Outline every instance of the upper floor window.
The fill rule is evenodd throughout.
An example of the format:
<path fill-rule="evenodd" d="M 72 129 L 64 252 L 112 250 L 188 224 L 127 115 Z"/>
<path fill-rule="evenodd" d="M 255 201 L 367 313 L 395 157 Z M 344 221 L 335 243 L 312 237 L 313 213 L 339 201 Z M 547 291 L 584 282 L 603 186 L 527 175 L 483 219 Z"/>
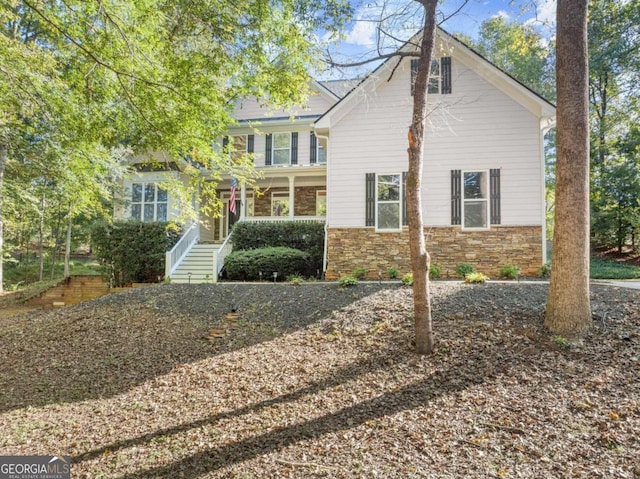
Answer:
<path fill-rule="evenodd" d="M 310 137 L 310 164 L 326 164 L 327 160 L 327 139 L 323 137 L 319 137 L 315 135 L 315 133 L 311 132 Z"/>
<path fill-rule="evenodd" d="M 451 83 L 451 57 L 432 58 L 429 79 L 427 90 L 428 94 L 449 94 L 452 92 Z M 411 59 L 411 94 L 414 95 L 415 83 L 418 70 L 419 59 Z"/>
<path fill-rule="evenodd" d="M 229 152 L 231 163 L 239 163 L 242 158 L 248 153 L 254 153 L 254 135 L 233 135 L 235 136 L 224 137 L 223 142 L 223 148 Z"/>
<path fill-rule="evenodd" d="M 132 183 L 131 206 L 131 219 L 147 222 L 160 221 L 167 221 L 168 211 L 168 197 L 167 190 L 154 183 Z"/>
<path fill-rule="evenodd" d="M 276 132 L 278 133 L 267 134 L 265 140 L 265 165 L 292 165 L 297 164 L 298 154 L 298 132 Z"/>

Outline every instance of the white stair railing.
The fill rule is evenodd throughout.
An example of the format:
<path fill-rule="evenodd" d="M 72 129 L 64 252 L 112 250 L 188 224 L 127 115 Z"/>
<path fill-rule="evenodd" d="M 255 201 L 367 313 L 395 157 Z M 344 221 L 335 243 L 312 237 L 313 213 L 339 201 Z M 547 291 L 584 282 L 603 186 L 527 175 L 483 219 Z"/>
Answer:
<path fill-rule="evenodd" d="M 170 251 L 166 252 L 165 259 L 165 278 L 170 278 L 175 271 L 177 267 L 186 255 L 199 240 L 200 234 L 198 222 L 192 224 Z"/>
<path fill-rule="evenodd" d="M 224 261 L 227 256 L 232 252 L 233 246 L 231 239 L 231 235 L 230 233 L 215 253 L 214 251 L 213 260 L 213 271 L 214 275 L 213 279 L 215 283 L 219 280 L 219 276 L 224 266 Z"/>

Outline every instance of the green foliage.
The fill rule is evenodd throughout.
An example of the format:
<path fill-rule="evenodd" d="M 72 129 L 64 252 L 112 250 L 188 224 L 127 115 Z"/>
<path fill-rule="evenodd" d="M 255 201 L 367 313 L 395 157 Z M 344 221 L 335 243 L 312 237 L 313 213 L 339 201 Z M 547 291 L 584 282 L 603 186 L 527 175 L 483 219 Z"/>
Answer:
<path fill-rule="evenodd" d="M 293 275 L 300 276 L 311 276 L 316 273 L 311 264 L 311 257 L 308 252 L 286 247 L 270 247 L 249 250 L 235 251 L 228 256 L 225 261 L 225 274 L 227 279 L 234 280 L 247 280 L 272 279 L 274 271 L 278 273 L 276 280 L 282 281 Z"/>
<path fill-rule="evenodd" d="M 413 275 L 412 273 L 408 273 L 404 275 L 401 280 L 403 285 L 408 286 L 412 286 L 413 282 Z"/>
<path fill-rule="evenodd" d="M 549 278 L 551 274 L 551 264 L 548 262 L 544 264 L 537 268 L 536 272 L 536 276 L 540 278 Z"/>
<path fill-rule="evenodd" d="M 441 270 L 439 266 L 435 264 L 431 264 L 430 267 L 429 274 L 429 278 L 432 279 L 439 279 L 441 276 Z"/>
<path fill-rule="evenodd" d="M 471 272 L 473 273 L 468 273 L 465 277 L 465 283 L 474 284 L 480 284 L 484 283 L 489 279 L 487 276 L 482 273 L 476 272 Z"/>
<path fill-rule="evenodd" d="M 568 339 L 560 335 L 554 335 L 553 337 L 553 341 L 556 345 L 556 346 L 561 348 L 565 348 L 569 347 L 569 343 Z"/>
<path fill-rule="evenodd" d="M 161 222 L 146 223 L 131 221 L 117 221 L 112 223 L 97 223 L 92 232 L 91 241 L 94 254 L 100 264 L 104 276 L 110 281 L 113 286 L 119 287 L 134 282 L 156 282 L 165 275 L 165 253 L 173 247 L 181 236 L 181 229 L 173 223 Z"/>
<path fill-rule="evenodd" d="M 518 279 L 521 269 L 516 266 L 511 264 L 507 264 L 502 266 L 499 271 L 499 277 L 509 279 Z"/>
<path fill-rule="evenodd" d="M 555 99 L 554 82 L 554 52 L 551 44 L 544 41 L 541 33 L 532 26 L 520 23 L 517 19 L 510 20 L 497 16 L 486 20 L 481 24 L 478 41 L 471 44 L 478 52 L 523 83 L 551 100 Z"/>
<path fill-rule="evenodd" d="M 294 285 L 300 285 L 304 282 L 304 278 L 300 275 L 294 274 L 295 275 L 290 275 L 286 277 L 287 282 L 288 282 Z"/>
<path fill-rule="evenodd" d="M 358 285 L 359 283 L 358 279 L 352 276 L 342 276 L 338 281 L 339 286 L 344 288 L 347 287 L 352 287 Z"/>
<path fill-rule="evenodd" d="M 613 261 L 592 257 L 590 265 L 591 267 L 591 278 L 598 279 L 635 279 L 640 278 L 640 267 L 631 265 L 623 264 Z"/>
<path fill-rule="evenodd" d="M 367 274 L 367 269 L 363 267 L 356 267 L 353 271 L 352 276 L 359 280 L 363 280 L 366 278 Z"/>
<path fill-rule="evenodd" d="M 399 275 L 399 273 L 398 269 L 394 267 L 390 267 L 387 271 L 387 276 L 391 279 L 397 279 Z"/>
<path fill-rule="evenodd" d="M 234 251 L 274 247 L 287 247 L 307 252 L 310 257 L 310 265 L 304 271 L 311 271 L 310 276 L 322 270 L 322 264 L 324 249 L 324 225 L 320 223 L 306 223 L 290 221 L 286 222 L 244 222 L 235 224 L 232 235 L 232 239 Z"/>
<path fill-rule="evenodd" d="M 464 279 L 467 275 L 471 273 L 475 273 L 476 271 L 475 267 L 473 265 L 466 263 L 460 263 L 456 265 L 455 271 L 457 276 Z"/>

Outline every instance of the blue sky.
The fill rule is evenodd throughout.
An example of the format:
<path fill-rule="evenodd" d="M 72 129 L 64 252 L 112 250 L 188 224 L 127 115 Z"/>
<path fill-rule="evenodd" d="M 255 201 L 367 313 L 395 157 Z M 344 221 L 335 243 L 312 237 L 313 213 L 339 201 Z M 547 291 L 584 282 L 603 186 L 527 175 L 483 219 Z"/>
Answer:
<path fill-rule="evenodd" d="M 555 20 L 555 0 L 469 0 L 460 12 L 442 24 L 443 28 L 451 33 L 463 33 L 475 37 L 482 22 L 490 17 L 501 16 L 516 20 L 522 23 L 532 23 L 541 29 L 546 37 L 551 34 Z M 373 44 L 375 32 L 374 24 L 371 20 L 379 18 L 381 9 L 385 1 L 351 0 L 355 10 L 355 20 L 347 27 L 347 38 L 343 45 L 358 46 L 362 47 Z M 448 15 L 457 10 L 462 4 L 464 0 L 445 0 L 440 7 L 441 14 Z M 419 4 L 411 0 L 387 0 L 390 4 L 395 4 L 400 8 L 408 5 L 416 11 L 420 8 Z"/>

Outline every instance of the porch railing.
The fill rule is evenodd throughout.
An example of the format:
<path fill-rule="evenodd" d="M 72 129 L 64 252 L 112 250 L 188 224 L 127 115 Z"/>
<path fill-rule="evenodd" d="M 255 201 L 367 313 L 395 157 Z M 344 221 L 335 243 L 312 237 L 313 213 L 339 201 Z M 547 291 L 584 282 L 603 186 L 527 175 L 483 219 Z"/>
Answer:
<path fill-rule="evenodd" d="M 196 244 L 199 240 L 200 232 L 198 223 L 193 223 L 176 244 L 170 251 L 166 252 L 165 261 L 165 278 L 170 278 L 179 264 L 195 243 Z"/>
<path fill-rule="evenodd" d="M 326 216 L 296 216 L 292 217 L 284 216 L 268 216 L 250 217 L 246 216 L 242 221 L 249 222 L 285 222 L 289 221 L 302 222 L 326 222 Z"/>
<path fill-rule="evenodd" d="M 232 252 L 233 246 L 231 239 L 231 234 L 229 234 L 217 251 L 214 252 L 213 259 L 213 270 L 214 274 L 213 281 L 216 282 L 219 280 L 220 274 L 224 266 L 224 261 L 227 256 Z"/>

